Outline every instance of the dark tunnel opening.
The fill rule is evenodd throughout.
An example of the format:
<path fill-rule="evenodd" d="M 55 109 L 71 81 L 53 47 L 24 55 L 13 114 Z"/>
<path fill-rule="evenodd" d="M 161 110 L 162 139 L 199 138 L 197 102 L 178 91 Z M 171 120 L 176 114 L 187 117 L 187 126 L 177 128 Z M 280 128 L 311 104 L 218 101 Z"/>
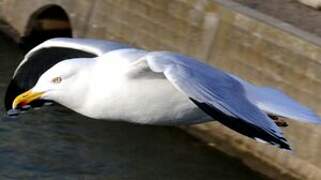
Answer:
<path fill-rule="evenodd" d="M 30 18 L 28 23 L 24 37 L 23 36 L 21 40 L 20 45 L 23 49 L 27 51 L 42 42 L 48 39 L 56 37 L 72 37 L 72 30 L 70 22 L 68 15 L 64 9 L 59 6 L 55 5 L 50 5 L 40 9 L 34 13 Z"/>

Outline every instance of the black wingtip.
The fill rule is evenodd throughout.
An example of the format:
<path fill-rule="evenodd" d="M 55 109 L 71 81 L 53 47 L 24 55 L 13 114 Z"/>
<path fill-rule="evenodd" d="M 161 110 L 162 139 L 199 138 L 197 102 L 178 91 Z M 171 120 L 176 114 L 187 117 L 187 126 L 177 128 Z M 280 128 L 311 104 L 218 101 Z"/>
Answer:
<path fill-rule="evenodd" d="M 279 148 L 289 151 L 292 151 L 293 150 L 290 145 L 289 145 L 287 141 L 283 142 L 279 144 Z"/>
<path fill-rule="evenodd" d="M 6 111 L 10 110 L 12 106 L 13 100 L 14 102 L 15 97 L 24 92 L 24 90 L 20 88 L 14 79 L 10 81 L 6 91 L 4 100 L 4 104 Z"/>
<path fill-rule="evenodd" d="M 284 140 L 280 141 L 279 140 L 278 146 L 279 144 L 279 148 L 286 150 L 292 151 L 292 149 L 288 142 L 285 138 L 281 138 Z"/>
<path fill-rule="evenodd" d="M 190 98 L 192 102 L 193 102 L 201 109 L 206 113 L 224 125 L 239 133 L 254 139 L 257 138 L 262 139 L 262 140 L 271 144 L 279 147 L 279 148 L 291 151 L 292 150 L 286 139 L 283 137 L 276 136 L 253 125 L 234 117 L 230 116 L 227 115 L 218 109 L 213 106 L 206 103 L 202 103 Z"/>

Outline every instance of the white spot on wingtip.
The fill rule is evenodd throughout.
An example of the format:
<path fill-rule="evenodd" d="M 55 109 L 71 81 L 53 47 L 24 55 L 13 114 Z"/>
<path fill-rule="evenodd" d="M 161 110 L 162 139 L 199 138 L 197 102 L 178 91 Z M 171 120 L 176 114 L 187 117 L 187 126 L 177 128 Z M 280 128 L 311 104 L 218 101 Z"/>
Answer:
<path fill-rule="evenodd" d="M 258 142 L 266 144 L 268 144 L 268 142 L 256 137 L 254 139 Z"/>

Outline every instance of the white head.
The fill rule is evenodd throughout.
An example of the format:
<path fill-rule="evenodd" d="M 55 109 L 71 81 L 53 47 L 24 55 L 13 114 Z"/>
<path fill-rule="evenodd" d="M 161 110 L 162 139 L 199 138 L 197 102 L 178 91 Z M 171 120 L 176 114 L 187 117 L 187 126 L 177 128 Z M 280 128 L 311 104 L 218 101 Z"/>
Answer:
<path fill-rule="evenodd" d="M 75 109 L 81 104 L 81 98 L 84 98 L 86 95 L 88 85 L 86 85 L 90 79 L 89 75 L 90 67 L 95 60 L 82 58 L 80 59 L 72 59 L 59 62 L 44 73 L 41 76 L 34 87 L 28 91 L 25 92 L 16 97 L 12 105 L 13 109 L 19 106 L 27 104 L 37 99 L 52 100 L 70 108 Z"/>

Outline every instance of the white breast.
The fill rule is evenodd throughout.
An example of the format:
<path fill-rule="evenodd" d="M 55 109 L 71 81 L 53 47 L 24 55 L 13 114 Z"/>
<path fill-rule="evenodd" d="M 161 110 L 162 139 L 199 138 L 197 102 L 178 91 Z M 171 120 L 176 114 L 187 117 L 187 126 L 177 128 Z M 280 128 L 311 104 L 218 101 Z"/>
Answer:
<path fill-rule="evenodd" d="M 96 68 L 96 76 L 90 78 L 91 88 L 83 101 L 85 102 L 81 108 L 75 110 L 80 113 L 87 116 L 98 119 L 118 120 L 146 124 L 162 124 L 166 125 L 179 124 L 186 124 L 199 123 L 197 122 L 208 120 L 208 116 L 204 113 L 183 94 L 177 90 L 175 88 L 166 78 L 145 78 L 131 79 L 126 76 L 126 69 L 122 63 L 118 68 L 114 63 L 113 66 L 109 65 L 100 69 L 104 71 L 104 77 L 99 76 L 99 70 Z"/>
<path fill-rule="evenodd" d="M 185 96 L 178 91 L 165 79 L 152 79 L 132 80 L 117 78 L 121 83 L 118 83 L 112 88 L 105 86 L 100 86 L 99 101 L 88 103 L 87 109 L 94 109 L 86 115 L 99 119 L 119 120 L 147 124 L 188 124 L 198 122 L 203 119 L 206 115 L 199 109 Z"/>

